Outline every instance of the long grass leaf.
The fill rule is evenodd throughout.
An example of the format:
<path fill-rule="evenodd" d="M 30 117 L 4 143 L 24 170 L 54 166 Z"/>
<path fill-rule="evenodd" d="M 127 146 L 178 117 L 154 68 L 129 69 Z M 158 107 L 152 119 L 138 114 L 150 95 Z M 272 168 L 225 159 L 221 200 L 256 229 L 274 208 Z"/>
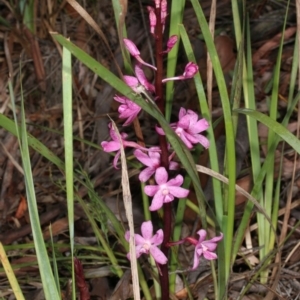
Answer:
<path fill-rule="evenodd" d="M 177 0 L 171 2 L 170 19 L 170 25 L 169 36 L 176 35 L 180 38 L 179 31 L 179 24 L 182 24 L 185 4 L 185 0 Z M 178 41 L 173 48 L 168 54 L 167 61 L 167 77 L 174 77 L 177 65 L 178 54 L 180 39 Z M 170 121 L 171 114 L 172 108 L 172 102 L 174 94 L 174 81 L 169 81 L 166 85 L 166 110 L 165 108 L 166 116 L 166 121 Z"/>
<path fill-rule="evenodd" d="M 8 279 L 13 292 L 17 300 L 25 300 L 24 296 L 21 289 L 17 279 L 15 275 L 11 265 L 7 256 L 4 248 L 1 242 L 0 243 L 0 260 L 5 272 Z"/>
<path fill-rule="evenodd" d="M 219 274 L 219 282 L 222 282 L 222 290 L 220 291 L 220 297 L 224 296 L 226 292 L 224 286 L 228 280 L 230 271 L 231 255 L 234 225 L 235 203 L 235 191 L 236 169 L 235 140 L 231 112 L 231 106 L 223 73 L 213 40 L 204 14 L 202 8 L 197 0 L 191 0 L 199 24 L 210 56 L 219 90 L 223 110 L 225 126 L 226 140 L 226 161 L 225 166 L 227 171 L 230 184 L 225 192 L 223 202 L 224 212 L 222 220 L 221 228 L 224 233 L 225 256 L 224 265 L 224 273 L 222 270 L 222 278 Z M 223 241 L 218 248 L 221 250 Z"/>
<path fill-rule="evenodd" d="M 34 185 L 29 152 L 29 147 L 28 143 L 25 119 L 24 100 L 22 96 L 22 89 L 21 93 L 22 100 L 21 105 L 21 125 L 19 131 L 16 113 L 15 100 L 11 81 L 9 81 L 9 87 L 11 100 L 14 113 L 17 136 L 19 140 L 21 156 L 23 165 L 26 192 L 28 203 L 28 208 L 36 253 L 45 296 L 46 300 L 53 300 L 60 299 L 53 274 L 51 269 L 50 262 L 45 245 L 41 228 L 37 206 L 37 202 L 35 194 Z"/>
<path fill-rule="evenodd" d="M 72 296 L 74 300 L 76 296 L 75 284 L 74 263 L 74 193 L 73 162 L 73 127 L 72 106 L 73 102 L 72 95 L 72 75 L 71 54 L 64 46 L 63 51 L 62 69 L 63 107 L 64 138 L 65 160 L 66 193 L 67 197 L 67 208 L 69 228 L 70 246 L 71 250 L 72 278 Z"/>

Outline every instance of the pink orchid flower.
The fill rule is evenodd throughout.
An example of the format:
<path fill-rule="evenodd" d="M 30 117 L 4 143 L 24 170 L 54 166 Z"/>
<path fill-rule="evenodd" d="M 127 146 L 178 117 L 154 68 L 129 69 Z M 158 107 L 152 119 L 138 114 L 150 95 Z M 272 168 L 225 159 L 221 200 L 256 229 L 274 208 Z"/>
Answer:
<path fill-rule="evenodd" d="M 139 84 L 140 86 L 138 79 L 136 77 L 128 75 L 124 75 L 123 78 L 123 79 L 127 86 L 128 85 L 134 92 L 138 93 L 139 91 Z"/>
<path fill-rule="evenodd" d="M 161 168 L 161 159 L 160 148 L 158 147 L 151 147 L 150 149 L 149 147 L 148 155 L 142 151 L 138 149 L 134 151 L 134 156 L 142 163 L 146 166 L 147 166 L 139 175 L 139 180 L 142 182 L 146 182 L 156 171 L 160 166 Z M 169 168 L 170 170 L 174 170 L 178 169 L 179 165 L 177 162 L 175 162 L 171 161 L 171 155 L 169 158 Z"/>
<path fill-rule="evenodd" d="M 134 142 L 124 140 L 129 136 L 125 133 L 120 133 L 121 142 L 119 138 L 117 134 L 113 128 L 112 123 L 109 124 L 110 134 L 112 141 L 106 142 L 108 141 L 103 141 L 101 144 L 103 151 L 108 152 L 112 152 L 117 151 L 117 152 L 113 161 L 113 165 L 117 170 L 117 163 L 119 158 L 121 154 L 121 144 L 122 142 L 122 144 L 124 148 L 129 147 L 140 149 L 146 151 L 148 151 L 148 149 L 141 146 Z"/>
<path fill-rule="evenodd" d="M 161 0 L 161 23 L 163 26 L 163 31 L 162 29 L 163 33 L 165 28 L 165 23 L 167 15 L 167 0 Z"/>
<path fill-rule="evenodd" d="M 199 68 L 198 65 L 192 62 L 190 62 L 186 65 L 185 70 L 183 74 L 184 79 L 193 78 L 198 71 Z"/>
<path fill-rule="evenodd" d="M 177 42 L 178 40 L 178 36 L 176 35 L 172 35 L 169 39 L 167 43 L 167 49 L 161 53 L 166 54 L 170 52 Z"/>
<path fill-rule="evenodd" d="M 149 15 L 150 29 L 151 34 L 154 35 L 155 31 L 155 29 L 157 22 L 156 15 L 153 7 L 148 6 L 147 8 L 148 10 Z"/>
<path fill-rule="evenodd" d="M 146 77 L 146 76 L 143 70 L 139 64 L 136 64 L 135 67 L 135 73 L 137 77 L 137 78 L 140 83 L 146 90 L 154 93 L 155 92 L 155 88 L 154 85 L 150 83 Z"/>
<path fill-rule="evenodd" d="M 158 264 L 166 264 L 168 260 L 164 254 L 157 246 L 161 245 L 163 241 L 164 234 L 162 229 L 158 230 L 154 236 L 153 233 L 153 225 L 151 221 L 143 222 L 141 228 L 142 237 L 139 233 L 134 235 L 135 239 L 136 251 L 136 258 L 139 258 L 143 254 L 150 254 Z M 128 230 L 125 234 L 125 239 L 129 242 L 130 238 L 130 234 Z M 127 258 L 130 259 L 128 252 Z"/>
<path fill-rule="evenodd" d="M 141 107 L 129 99 L 124 96 L 120 96 L 116 95 L 114 98 L 114 100 L 120 103 L 122 103 L 121 104 L 118 109 L 120 119 L 127 119 L 123 125 L 123 126 L 127 126 L 131 124 L 137 116 L 141 110 Z"/>
<path fill-rule="evenodd" d="M 206 119 L 202 119 L 198 120 L 198 115 L 191 110 L 187 110 L 182 107 L 179 112 L 179 121 L 175 123 L 171 123 L 170 126 L 181 139 L 186 146 L 190 149 L 192 149 L 194 144 L 200 143 L 204 148 L 209 148 L 209 140 L 204 136 L 199 133 L 203 132 L 210 126 Z M 161 135 L 166 135 L 162 129 L 163 128 L 156 127 L 157 133 Z"/>
<path fill-rule="evenodd" d="M 161 0 L 156 0 L 154 1 L 155 3 L 155 7 L 158 8 L 159 8 L 161 4 Z"/>
<path fill-rule="evenodd" d="M 189 190 L 180 187 L 183 182 L 183 178 L 181 175 L 177 175 L 175 178 L 168 181 L 168 173 L 164 167 L 159 167 L 156 171 L 155 176 L 155 180 L 158 185 L 149 185 L 145 186 L 144 191 L 146 195 L 153 197 L 151 205 L 149 208 L 150 211 L 155 211 L 159 209 L 166 203 L 173 201 L 175 197 L 180 198 L 185 198 L 189 194 Z"/>
<path fill-rule="evenodd" d="M 145 62 L 140 56 L 140 52 L 137 47 L 131 40 L 124 38 L 123 41 L 125 46 L 129 52 L 136 60 L 142 64 L 151 68 L 155 70 L 156 72 L 157 68 Z"/>
<path fill-rule="evenodd" d="M 161 81 L 164 83 L 165 83 L 172 80 L 183 80 L 193 78 L 198 71 L 198 65 L 192 62 L 189 62 L 186 66 L 183 75 L 175 77 L 166 78 Z"/>
<path fill-rule="evenodd" d="M 201 255 L 202 256 L 208 260 L 213 260 L 217 259 L 217 254 L 213 252 L 216 250 L 217 246 L 217 242 L 218 242 L 223 239 L 223 235 L 221 232 L 221 235 L 213 238 L 209 240 L 205 240 L 207 234 L 206 230 L 202 229 L 197 232 L 199 236 L 199 241 L 194 238 L 189 237 L 184 240 L 191 242 L 190 243 L 194 245 L 195 245 L 194 260 L 193 266 L 192 268 L 193 270 L 197 268 L 199 264 Z"/>
<path fill-rule="evenodd" d="M 149 82 L 146 77 L 144 72 L 140 66 L 136 64 L 135 68 L 135 72 L 137 77 L 132 76 L 128 75 L 124 75 L 123 78 L 124 82 L 136 93 L 140 93 L 145 91 L 145 90 L 153 92 L 155 92 L 155 88 L 154 85 Z"/>

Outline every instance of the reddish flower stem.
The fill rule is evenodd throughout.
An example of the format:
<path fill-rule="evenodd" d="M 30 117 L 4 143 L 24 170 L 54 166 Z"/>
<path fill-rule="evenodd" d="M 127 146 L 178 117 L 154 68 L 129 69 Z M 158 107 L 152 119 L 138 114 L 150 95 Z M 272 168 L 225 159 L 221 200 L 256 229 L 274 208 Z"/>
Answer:
<path fill-rule="evenodd" d="M 156 102 L 163 115 L 165 110 L 165 106 L 164 91 L 162 82 L 163 76 L 163 37 L 161 19 L 161 7 L 155 9 L 155 11 L 157 22 L 155 30 L 156 43 L 156 63 L 157 69 L 155 83 L 155 85 L 157 100 Z M 163 226 L 164 238 L 163 242 L 161 246 L 161 250 L 168 258 L 169 249 L 167 245 L 170 239 L 171 235 L 171 220 L 172 216 L 171 211 L 171 203 L 165 203 L 163 206 Z M 160 265 L 161 272 L 160 277 L 161 289 L 161 293 L 162 299 L 169 299 L 169 285 L 168 264 Z M 166 137 L 159 135 L 159 142 L 161 150 L 161 162 L 162 166 L 168 170 L 169 162 L 168 157 L 168 153 L 167 142 Z"/>

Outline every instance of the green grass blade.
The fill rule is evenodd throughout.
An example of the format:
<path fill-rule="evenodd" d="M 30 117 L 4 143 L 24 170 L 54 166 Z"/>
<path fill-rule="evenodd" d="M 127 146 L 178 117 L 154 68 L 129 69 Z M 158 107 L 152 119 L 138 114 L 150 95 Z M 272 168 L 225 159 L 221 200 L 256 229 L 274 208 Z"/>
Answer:
<path fill-rule="evenodd" d="M 287 143 L 298 153 L 300 154 L 300 141 L 286 128 L 281 124 L 277 122 L 268 116 L 263 114 L 263 113 L 253 110 L 247 109 L 238 109 L 237 112 L 245 114 L 254 118 L 265 125 L 271 130 L 279 136 Z"/>
<path fill-rule="evenodd" d="M 256 102 L 254 90 L 253 70 L 252 63 L 252 57 L 250 35 L 250 25 L 247 21 L 247 28 L 246 32 L 247 42 L 247 50 L 246 61 L 243 68 L 243 83 L 244 99 L 245 107 L 254 110 L 256 109 Z M 246 116 L 247 122 L 248 134 L 250 151 L 252 174 L 252 180 L 255 185 L 261 169 L 260 160 L 260 146 L 259 142 L 257 121 L 249 116 Z M 244 234 L 244 230 L 241 230 L 241 228 L 247 226 L 252 208 L 246 206 L 243 217 L 241 225 L 237 231 L 237 239 L 234 244 L 233 249 L 232 258 L 233 262 L 240 246 L 240 242 Z M 249 203 L 249 206 L 253 205 Z"/>
<path fill-rule="evenodd" d="M 293 57 L 292 61 L 293 61 L 291 72 L 291 74 L 289 86 L 288 105 L 288 108 L 291 103 L 294 96 L 295 91 L 297 90 L 296 83 L 298 71 L 299 61 L 299 57 L 298 52 L 299 54 L 299 49 L 298 38 L 299 32 L 297 31 L 295 39 L 294 50 Z"/>
<path fill-rule="evenodd" d="M 185 0 L 177 0 L 171 2 L 170 19 L 170 25 L 169 36 L 176 35 L 180 37 L 178 24 L 182 24 L 183 20 L 183 16 L 185 4 Z M 175 70 L 176 72 L 178 54 L 180 39 L 178 41 L 173 48 L 168 54 L 167 59 L 167 69 L 166 71 L 167 77 L 171 77 L 175 76 Z M 172 108 L 172 102 L 174 94 L 174 81 L 169 81 L 166 85 L 166 107 L 165 111 L 166 115 L 166 121 L 170 121 L 171 114 Z"/>
<path fill-rule="evenodd" d="M 72 298 L 75 299 L 76 297 L 75 281 L 74 266 L 74 197 L 73 158 L 73 127 L 72 106 L 73 102 L 72 95 L 72 76 L 71 53 L 65 48 L 63 48 L 62 70 L 63 106 L 64 137 L 65 161 L 66 192 L 67 200 L 68 219 L 69 227 L 69 233 L 71 253 L 72 277 Z"/>
<path fill-rule="evenodd" d="M 207 130 L 207 137 L 210 142 L 209 152 L 210 164 L 212 171 L 219 172 L 218 158 L 217 151 L 213 129 L 213 126 L 209 109 L 203 85 L 199 72 L 194 76 L 194 80 L 201 110 L 202 116 L 209 122 L 210 126 Z M 213 180 L 214 198 L 216 209 L 216 219 L 219 225 L 222 221 L 223 211 L 223 205 L 222 190 L 220 182 L 214 179 Z M 186 31 L 183 25 L 179 25 L 179 29 L 181 38 L 183 43 L 188 60 L 196 63 L 195 57 Z"/>
<path fill-rule="evenodd" d="M 50 223 L 49 227 L 49 231 L 51 239 L 52 257 L 52 261 L 54 276 L 56 282 L 56 286 L 59 293 L 60 295 L 61 293 L 59 279 L 59 272 L 57 262 L 55 248 L 55 246 L 53 238 L 52 230 L 52 226 Z"/>
<path fill-rule="evenodd" d="M 274 143 L 276 137 L 274 131 L 268 130 L 268 139 L 267 143 L 268 147 L 268 155 L 271 156 L 270 160 L 271 162 L 268 167 L 266 174 L 264 191 L 261 203 L 264 207 L 267 215 L 271 217 L 272 213 L 274 193 L 274 168 L 275 152 L 269 150 Z M 269 115 L 273 120 L 277 120 L 278 100 L 279 84 L 280 76 L 280 72 L 282 52 L 283 47 L 284 35 L 282 35 L 278 53 L 276 63 L 273 74 L 272 88 L 272 92 L 270 102 Z M 258 226 L 258 237 L 260 249 L 260 260 L 264 259 L 269 251 L 270 234 L 271 234 L 269 225 L 266 221 L 265 218 L 261 216 L 257 216 Z M 261 274 L 261 283 L 263 284 L 267 282 L 268 274 L 268 270 L 264 270 Z M 286 19 L 283 28 L 283 34 L 285 29 Z"/>
<path fill-rule="evenodd" d="M 23 22 L 26 27 L 31 31 L 31 33 L 35 34 L 35 20 L 34 16 L 35 6 L 35 1 L 33 0 L 21 0 L 19 3 L 21 12 L 23 13 Z"/>
<path fill-rule="evenodd" d="M 60 169 L 60 170 L 64 170 L 65 167 L 63 161 L 61 160 L 51 151 L 42 143 L 34 137 L 31 134 L 27 133 L 28 144 L 35 150 L 41 154 L 42 156 L 46 158 Z M 14 122 L 2 114 L 0 114 L 0 126 L 7 130 L 8 131 L 12 134 L 16 136 L 18 136 L 17 132 L 21 129 L 17 126 L 16 126 Z"/>
<path fill-rule="evenodd" d="M 253 202 L 248 202 L 245 208 L 243 216 L 239 226 L 236 232 L 235 242 L 232 255 L 233 255 L 232 261 L 234 261 L 239 249 L 243 239 L 245 230 L 248 225 L 252 210 L 253 206 Z M 257 199 L 260 199 L 261 194 L 261 190 L 268 165 L 272 163 L 271 156 L 267 155 L 264 163 L 260 171 L 255 178 L 255 183 L 251 193 L 252 196 Z M 260 121 L 259 117 L 265 118 L 264 117 L 271 119 L 269 125 L 273 129 L 272 125 L 276 124 L 280 125 L 282 132 L 286 132 L 295 138 L 285 127 L 288 123 L 294 109 L 300 99 L 300 93 L 298 93 L 292 102 L 287 111 L 286 115 L 283 120 L 281 125 L 277 123 L 277 122 L 262 114 L 257 112 L 260 116 L 255 119 Z M 239 111 L 243 113 L 247 113 L 248 116 L 252 119 L 251 113 L 256 111 L 247 109 L 240 109 Z M 280 136 L 277 137 L 270 152 L 274 152 L 280 139 Z"/>
<path fill-rule="evenodd" d="M 113 7 L 115 20 L 118 32 L 118 34 L 120 45 L 121 50 L 124 63 L 124 67 L 126 71 L 126 73 L 130 73 L 132 69 L 130 62 L 130 56 L 128 52 L 125 48 L 123 42 L 123 38 L 127 38 L 127 33 L 125 19 L 127 11 L 127 5 L 128 5 L 127 1 L 113 0 L 112 1 L 112 5 Z"/>
<path fill-rule="evenodd" d="M 11 82 L 9 82 L 10 97 L 11 97 L 15 120 L 17 136 L 19 140 L 20 145 L 20 149 L 23 166 L 26 191 L 28 204 L 28 208 L 31 224 L 33 238 L 42 282 L 43 286 L 44 293 L 47 300 L 53 300 L 60 299 L 50 264 L 50 261 L 46 249 L 41 228 L 37 206 L 37 203 L 35 195 L 34 185 L 29 152 L 29 147 L 28 143 L 25 119 L 24 101 L 22 96 L 21 110 L 21 125 L 19 131 L 17 124 L 17 118 L 15 112 L 15 101 Z M 22 95 L 22 89 L 20 94 Z"/>
<path fill-rule="evenodd" d="M 223 273 L 222 279 L 219 275 L 219 281 L 222 281 L 222 290 L 219 290 L 221 298 L 226 292 L 224 288 L 224 284 L 226 285 L 229 277 L 230 269 L 230 265 L 233 235 L 235 206 L 235 192 L 236 170 L 235 141 L 231 112 L 231 107 L 228 95 L 225 81 L 221 66 L 207 22 L 201 7 L 197 0 L 191 0 L 200 27 L 210 56 L 218 86 L 221 99 L 224 117 L 226 138 L 226 159 L 225 164 L 230 184 L 229 184 L 228 189 L 225 190 L 223 202 L 224 204 L 224 213 L 222 221 L 221 228 L 224 233 L 224 240 L 219 246 L 221 250 L 223 242 L 225 246 L 224 275 Z"/>
<path fill-rule="evenodd" d="M 17 300 L 25 300 L 24 296 L 21 289 L 17 279 L 15 275 L 11 265 L 7 256 L 4 248 L 1 242 L 0 243 L 0 261 L 3 267 L 10 284 L 12 290 Z"/>

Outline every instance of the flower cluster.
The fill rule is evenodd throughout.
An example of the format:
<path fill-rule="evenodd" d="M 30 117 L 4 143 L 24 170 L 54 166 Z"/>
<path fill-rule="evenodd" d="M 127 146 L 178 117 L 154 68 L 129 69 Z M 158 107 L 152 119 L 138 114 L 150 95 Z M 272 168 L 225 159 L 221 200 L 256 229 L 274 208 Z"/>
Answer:
<path fill-rule="evenodd" d="M 136 159 L 142 163 L 145 167 L 139 175 L 139 181 L 146 182 L 153 177 L 154 181 L 144 187 L 144 193 L 153 198 L 149 210 L 152 211 L 157 211 L 162 208 L 164 204 L 172 202 L 176 198 L 186 198 L 190 191 L 182 186 L 184 179 L 182 175 L 179 174 L 169 179 L 169 170 L 175 171 L 179 169 L 179 163 L 172 161 L 175 152 L 168 153 L 168 167 L 166 168 L 162 162 L 162 149 L 158 146 L 148 148 L 142 147 L 137 143 L 127 140 L 128 136 L 124 133 L 117 135 L 111 124 L 109 124 L 111 141 L 104 141 L 100 144 L 105 152 L 116 152 L 113 165 L 117 169 L 121 146 L 125 148 L 135 148 L 134 155 Z M 192 149 L 196 144 L 200 144 L 205 148 L 209 148 L 209 140 L 201 133 L 208 129 L 209 123 L 204 119 L 199 119 L 198 114 L 192 110 L 181 108 L 178 117 L 178 121 L 170 124 L 170 126 L 186 146 L 188 149 Z M 124 82 L 136 93 L 144 94 L 148 93 L 155 99 L 157 99 L 156 91 L 157 87 L 152 84 L 147 78 L 143 69 L 145 67 L 151 68 L 154 72 L 158 71 L 156 67 L 144 61 L 138 48 L 131 39 L 123 39 L 124 45 L 136 62 L 134 69 L 135 76 L 123 75 Z M 163 243 L 164 237 L 164 233 L 161 228 L 153 236 L 153 225 L 151 221 L 147 221 L 142 224 L 141 229 L 141 235 L 135 233 L 136 255 L 137 259 L 143 254 L 150 254 L 158 264 L 166 264 L 168 260 L 167 256 L 157 247 Z M 192 237 L 187 238 L 181 241 L 168 243 L 168 247 L 185 242 L 188 242 L 195 246 L 193 270 L 197 267 L 201 256 L 207 259 L 216 259 L 217 257 L 214 252 L 217 246 L 217 242 L 222 239 L 222 235 L 205 242 L 206 230 L 198 230 L 199 241 Z M 115 95 L 114 100 L 120 103 L 118 110 L 119 114 L 119 118 L 125 120 L 123 126 L 129 126 L 137 117 L 141 110 L 140 106 L 124 96 Z M 167 15 L 167 0 L 154 0 L 154 7 L 148 7 L 150 27 L 151 34 L 156 38 L 156 27 L 159 20 L 163 32 Z M 193 78 L 198 71 L 198 66 L 193 62 L 188 62 L 182 75 L 162 79 L 161 82 L 155 84 L 164 84 L 171 80 L 184 80 Z M 164 55 L 172 50 L 174 46 L 178 41 L 178 37 L 174 35 L 168 39 L 165 51 L 158 51 L 159 55 Z M 165 135 L 164 130 L 156 125 L 156 132 L 160 135 Z M 125 237 L 129 242 L 129 232 L 126 232 Z M 160 20 L 157 19 L 158 15 L 157 11 L 160 11 Z M 169 144 L 167 152 L 172 150 Z"/>

